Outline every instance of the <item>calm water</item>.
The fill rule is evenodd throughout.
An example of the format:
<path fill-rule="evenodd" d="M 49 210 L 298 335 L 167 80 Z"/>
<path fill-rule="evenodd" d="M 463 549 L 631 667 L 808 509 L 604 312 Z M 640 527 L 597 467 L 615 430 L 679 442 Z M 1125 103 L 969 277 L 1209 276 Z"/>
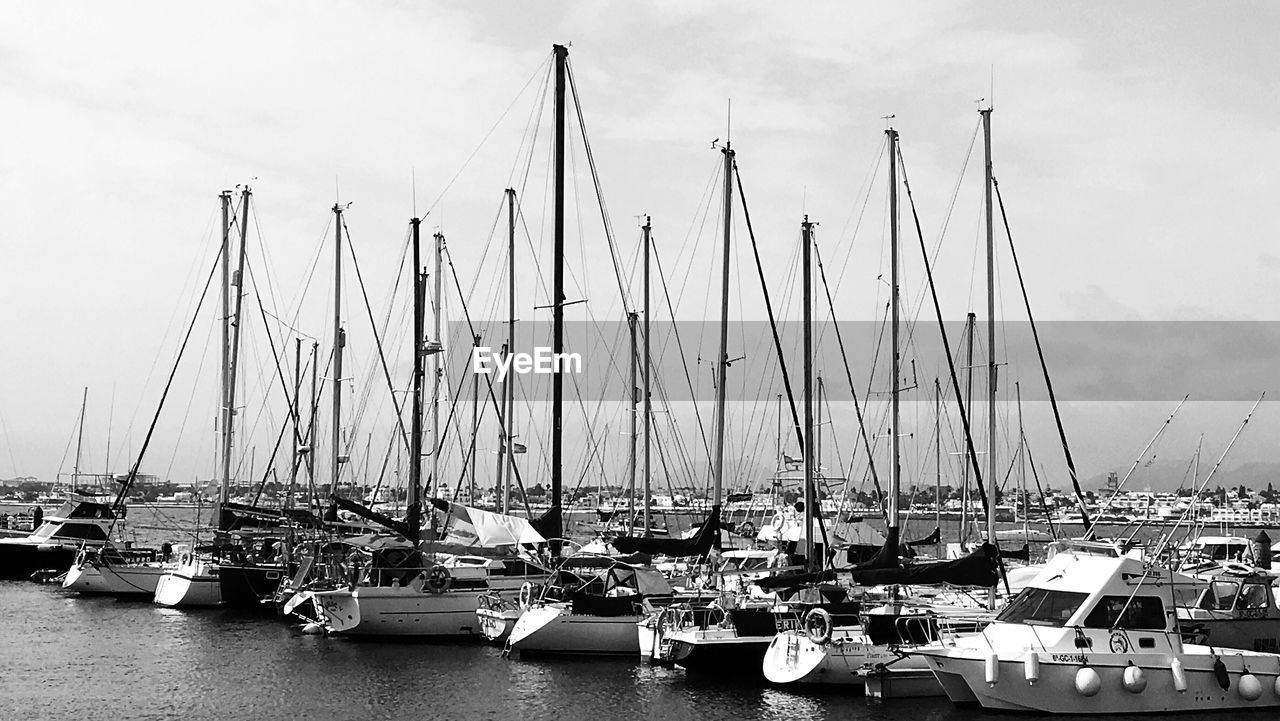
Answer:
<path fill-rule="evenodd" d="M 695 721 L 723 719 L 864 719 L 868 721 L 981 721 L 1010 718 L 955 708 L 943 698 L 879 702 L 849 695 L 846 691 L 797 691 L 748 682 L 687 679 L 680 670 L 648 668 L 630 660 L 519 660 L 503 658 L 497 648 L 473 644 L 387 643 L 303 635 L 293 623 L 221 610 L 177 611 L 139 602 L 69 595 L 57 588 L 24 582 L 0 583 L 0 719 L 76 719 L 85 721 L 170 718 L 236 720 L 516 719 L 643 718 Z M 155 542 L 174 536 L 159 528 L 139 529 L 140 540 Z M 136 525 L 153 526 L 139 514 L 131 514 Z"/>

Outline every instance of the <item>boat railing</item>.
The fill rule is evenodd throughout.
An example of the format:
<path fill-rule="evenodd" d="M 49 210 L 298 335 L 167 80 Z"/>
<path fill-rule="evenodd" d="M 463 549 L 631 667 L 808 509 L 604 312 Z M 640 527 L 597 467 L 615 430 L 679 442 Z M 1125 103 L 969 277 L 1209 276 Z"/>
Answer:
<path fill-rule="evenodd" d="M 995 620 L 991 614 L 940 614 L 932 617 L 937 623 L 937 640 L 946 643 L 954 643 L 958 638 L 978 634 Z"/>

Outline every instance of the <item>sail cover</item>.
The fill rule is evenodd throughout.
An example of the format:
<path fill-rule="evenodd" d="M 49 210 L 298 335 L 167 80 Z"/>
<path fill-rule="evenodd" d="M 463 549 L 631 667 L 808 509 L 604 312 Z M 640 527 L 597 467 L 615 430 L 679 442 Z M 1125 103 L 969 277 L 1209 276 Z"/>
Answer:
<path fill-rule="evenodd" d="M 984 544 L 969 555 L 955 560 L 894 567 L 877 567 L 869 563 L 865 568 L 856 568 L 850 571 L 853 579 L 857 584 L 867 586 L 894 584 L 944 584 L 991 587 L 997 583 L 998 550 L 992 544 Z"/>
<path fill-rule="evenodd" d="M 675 557 L 700 556 L 706 554 L 713 548 L 719 548 L 720 506 L 713 506 L 705 522 L 691 538 L 683 539 L 666 539 L 623 536 L 613 539 L 612 544 L 620 553 L 631 553 L 663 554 Z"/>
<path fill-rule="evenodd" d="M 489 547 L 545 543 L 546 539 L 534 529 L 528 520 L 512 516 L 496 513 L 438 499 L 431 499 L 432 505 L 445 513 L 440 541 L 460 545 Z"/>

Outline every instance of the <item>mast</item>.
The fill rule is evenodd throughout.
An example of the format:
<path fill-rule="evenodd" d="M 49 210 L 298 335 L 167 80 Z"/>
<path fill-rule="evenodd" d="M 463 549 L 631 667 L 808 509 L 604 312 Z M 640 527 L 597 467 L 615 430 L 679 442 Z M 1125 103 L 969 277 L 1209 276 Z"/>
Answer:
<path fill-rule="evenodd" d="M 230 308 L 230 215 L 231 191 L 225 189 L 220 195 L 222 223 L 221 276 L 220 294 L 221 302 L 220 391 L 219 432 L 222 437 L 218 440 L 225 442 L 229 425 L 228 412 L 229 404 L 228 371 L 230 364 L 230 336 L 229 321 L 231 313 Z M 225 498 L 227 484 L 228 464 L 224 458 L 217 458 L 220 488 L 219 503 Z"/>
<path fill-rule="evenodd" d="M 935 472 L 936 476 L 935 497 L 935 522 L 939 532 L 937 544 L 936 557 L 941 561 L 944 556 L 944 550 L 941 532 L 941 524 L 942 502 L 941 496 L 942 488 L 941 465 L 941 438 L 940 434 L 941 426 L 941 393 L 940 380 L 935 377 Z"/>
<path fill-rule="evenodd" d="M 815 540 L 813 536 L 815 463 L 814 456 L 813 371 L 811 261 L 812 225 L 805 214 L 802 224 L 802 297 L 803 319 L 803 365 L 804 445 L 803 453 L 804 469 L 804 530 L 806 565 L 809 571 L 821 570 L 815 555 Z"/>
<path fill-rule="evenodd" d="M 1020 390 L 1020 381 L 1015 386 L 1018 413 L 1019 433 L 1019 481 L 1022 503 L 1023 529 L 1024 541 L 1029 541 L 1029 508 L 1026 485 L 1026 444 L 1023 423 Z"/>
<path fill-rule="evenodd" d="M 891 414 L 890 433 L 892 458 L 887 509 L 887 543 L 893 550 L 895 560 L 897 555 L 899 530 L 898 507 L 898 498 L 900 486 L 900 435 L 899 380 L 901 367 L 899 337 L 900 333 L 899 308 L 899 230 L 897 184 L 897 149 L 898 133 L 890 127 L 886 130 L 889 144 L 889 182 L 891 261 L 891 339 L 892 343 Z"/>
<path fill-rule="evenodd" d="M 473 419 L 471 439 L 470 460 L 470 482 L 468 492 L 468 504 L 474 506 L 476 502 L 475 496 L 477 476 L 477 446 L 480 416 L 479 411 L 479 374 L 473 374 L 473 387 L 472 410 Z M 473 348 L 479 348 L 482 336 L 476 333 L 473 337 Z"/>
<path fill-rule="evenodd" d="M 237 373 L 241 332 L 241 313 L 244 295 L 243 288 L 244 269 L 246 260 L 247 220 L 251 191 L 246 187 L 242 192 L 242 212 L 240 245 L 237 269 L 231 279 L 231 286 L 235 286 L 236 292 L 233 316 L 227 320 L 233 327 L 231 345 L 229 351 L 230 363 L 227 373 L 227 391 L 224 415 L 223 453 L 223 472 L 219 498 L 218 522 L 221 527 L 221 506 L 228 502 L 231 470 L 231 460 L 233 444 Z"/>
<path fill-rule="evenodd" d="M 291 464 L 289 485 L 285 500 L 285 508 L 292 508 L 293 504 L 299 461 L 299 454 L 302 444 L 300 421 L 300 403 L 301 381 L 301 357 L 302 337 L 295 337 L 295 348 L 294 391 L 291 406 L 291 419 L 293 427 L 293 452 L 291 456 Z"/>
<path fill-rule="evenodd" d="M 335 204 L 332 209 L 335 215 L 335 265 L 334 318 L 333 331 L 334 335 L 333 366 L 331 482 L 330 494 L 338 495 L 341 457 L 341 389 L 343 350 L 345 343 L 345 333 L 342 328 L 341 319 L 342 215 L 343 209 L 341 205 Z"/>
<path fill-rule="evenodd" d="M 513 444 L 516 437 L 514 419 L 514 392 L 513 377 L 508 373 L 503 382 L 504 410 L 502 427 L 506 437 L 500 452 L 506 454 L 502 471 L 502 495 L 501 508 L 503 513 L 510 513 L 510 492 L 515 460 Z M 515 210 L 516 194 L 514 189 L 508 188 L 506 192 L 508 203 L 508 320 L 507 346 L 504 355 L 508 356 L 515 352 L 516 297 L 515 252 Z"/>
<path fill-rule="evenodd" d="M 727 348 L 728 338 L 729 291 L 731 252 L 732 210 L 732 172 L 735 153 L 727 140 L 723 149 L 724 163 L 723 217 L 724 221 L 722 280 L 719 353 L 717 357 L 715 414 L 716 424 L 713 475 L 713 507 L 721 505 L 724 471 L 724 457 L 726 386 L 728 362 Z"/>
<path fill-rule="evenodd" d="M 411 218 L 412 234 L 412 255 L 414 280 L 413 287 L 413 357 L 411 415 L 411 434 L 408 448 L 410 461 L 407 500 L 407 521 L 411 535 L 410 541 L 416 545 L 420 536 L 420 505 L 422 457 L 423 363 L 424 352 L 423 341 L 425 306 L 425 280 L 420 257 L 420 218 Z"/>
<path fill-rule="evenodd" d="M 318 342 L 313 341 L 310 363 L 311 367 L 310 391 L 310 416 L 307 440 L 308 507 L 309 509 L 316 500 L 315 481 L 315 466 L 318 413 Z"/>
<path fill-rule="evenodd" d="M 644 518 L 645 530 L 651 528 L 650 508 L 651 488 L 651 468 L 650 464 L 651 436 L 650 345 L 650 283 L 651 227 L 650 217 L 646 215 L 643 229 L 643 273 L 642 277 L 643 293 L 643 331 L 642 335 L 643 349 L 642 360 L 643 438 Z"/>
<path fill-rule="evenodd" d="M 962 468 L 962 498 L 961 521 L 959 540 L 961 544 L 962 550 L 968 534 L 968 523 L 970 502 L 969 487 L 970 461 L 970 449 L 967 445 L 963 453 Z M 970 311 L 967 315 L 966 328 L 966 390 L 965 407 L 972 409 L 973 369 L 973 344 L 976 321 L 976 314 Z"/>
<path fill-rule="evenodd" d="M 72 492 L 75 493 L 78 489 L 78 479 L 80 475 L 81 454 L 83 437 L 85 416 L 87 404 L 87 386 L 83 388 L 82 405 L 80 412 L 78 436 L 75 462 L 72 477 Z"/>
<path fill-rule="evenodd" d="M 996 407 L 997 375 L 995 333 L 995 286 L 994 243 L 992 182 L 993 171 L 991 156 L 991 117 L 992 107 L 981 110 L 983 126 L 985 163 L 984 198 L 986 223 L 988 312 L 987 324 L 988 336 L 988 409 L 987 536 L 989 542 L 995 544 L 996 507 L 998 484 L 996 461 Z M 996 589 L 994 585 L 988 592 L 988 606 L 994 610 L 996 603 Z"/>
<path fill-rule="evenodd" d="M 565 240 L 564 233 L 565 199 L 564 184 L 565 180 L 566 84 L 568 49 L 563 45 L 553 45 L 553 53 L 555 62 L 554 107 L 555 121 L 554 164 L 554 201 L 553 296 L 551 301 L 553 317 L 553 357 L 559 359 L 564 351 L 563 323 L 564 319 L 564 268 Z M 553 392 L 552 403 L 551 513 L 553 517 L 551 548 L 553 558 L 560 556 L 560 538 L 563 534 L 561 499 L 562 492 L 563 394 L 562 363 L 554 362 L 552 369 Z"/>
<path fill-rule="evenodd" d="M 635 500 L 637 473 L 637 403 L 638 399 L 637 372 L 637 327 L 638 315 L 633 310 L 627 314 L 630 344 L 629 383 L 630 390 L 629 399 L 629 443 L 628 466 L 629 477 L 628 498 L 628 527 L 626 535 L 633 535 L 635 516 Z M 648 531 L 647 513 L 644 528 Z"/>
<path fill-rule="evenodd" d="M 439 498 L 439 454 L 441 450 L 439 408 L 442 383 L 442 371 L 439 351 L 432 355 L 431 431 L 432 435 L 431 466 L 431 497 Z M 433 339 L 439 346 L 443 347 L 442 330 L 442 303 L 443 299 L 442 280 L 444 235 L 437 231 L 433 236 L 434 243 L 433 312 Z"/>

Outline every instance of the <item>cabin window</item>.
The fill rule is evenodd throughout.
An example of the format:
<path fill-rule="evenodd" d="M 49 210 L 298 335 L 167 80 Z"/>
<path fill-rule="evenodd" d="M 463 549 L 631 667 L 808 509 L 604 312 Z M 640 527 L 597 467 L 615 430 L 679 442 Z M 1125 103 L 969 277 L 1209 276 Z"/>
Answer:
<path fill-rule="evenodd" d="M 1087 598 L 1088 594 L 1035 588 L 1024 588 L 1006 607 L 997 617 L 997 621 L 1003 622 L 1061 626 L 1065 624 Z"/>
<path fill-rule="evenodd" d="M 1108 628 L 1150 630 L 1163 630 L 1167 626 L 1161 598 L 1145 596 L 1130 597 L 1126 596 L 1103 596 L 1084 621 L 1084 626 L 1092 628 Z"/>
<path fill-rule="evenodd" d="M 1235 603 L 1236 594 L 1239 588 L 1238 584 L 1234 582 L 1220 582 L 1212 582 L 1204 595 L 1200 604 L 1201 608 L 1207 610 L 1219 610 L 1228 611 L 1232 609 Z"/>
<path fill-rule="evenodd" d="M 1266 587 L 1262 584 L 1254 583 L 1248 583 L 1243 586 L 1237 605 L 1237 609 L 1257 609 L 1266 608 L 1268 599 Z"/>

